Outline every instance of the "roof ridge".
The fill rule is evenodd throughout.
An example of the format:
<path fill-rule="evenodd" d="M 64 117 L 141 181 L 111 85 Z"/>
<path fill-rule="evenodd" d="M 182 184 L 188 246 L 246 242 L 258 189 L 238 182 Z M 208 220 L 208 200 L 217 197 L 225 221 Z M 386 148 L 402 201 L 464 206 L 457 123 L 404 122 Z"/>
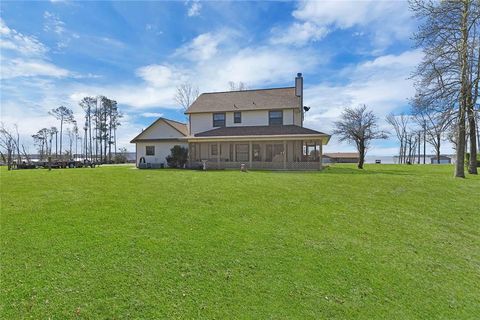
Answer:
<path fill-rule="evenodd" d="M 287 86 L 289 87 L 284 87 L 266 88 L 253 89 L 239 90 L 222 91 L 208 92 L 204 92 L 200 95 L 207 94 L 216 94 L 225 93 L 242 92 L 261 91 L 271 90 L 286 89 L 292 89 L 296 87 L 292 86 Z"/>
<path fill-rule="evenodd" d="M 159 117 L 164 120 L 173 122 L 184 125 L 188 125 L 187 124 L 176 120 L 170 119 L 163 117 Z"/>

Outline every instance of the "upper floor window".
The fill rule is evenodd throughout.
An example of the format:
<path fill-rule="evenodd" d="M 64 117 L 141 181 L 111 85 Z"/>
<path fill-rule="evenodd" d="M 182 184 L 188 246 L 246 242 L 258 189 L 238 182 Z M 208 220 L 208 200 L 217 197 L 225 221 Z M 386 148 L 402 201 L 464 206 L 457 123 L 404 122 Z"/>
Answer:
<path fill-rule="evenodd" d="M 243 122 L 241 120 L 241 112 L 234 112 L 234 123 L 239 123 Z"/>
<path fill-rule="evenodd" d="M 279 111 L 269 111 L 269 125 L 283 125 L 283 111 L 281 110 Z"/>
<path fill-rule="evenodd" d="M 154 156 L 155 154 L 155 146 L 146 146 L 146 153 L 144 153 L 148 156 Z"/>
<path fill-rule="evenodd" d="M 225 113 L 213 113 L 213 127 L 225 127 Z"/>

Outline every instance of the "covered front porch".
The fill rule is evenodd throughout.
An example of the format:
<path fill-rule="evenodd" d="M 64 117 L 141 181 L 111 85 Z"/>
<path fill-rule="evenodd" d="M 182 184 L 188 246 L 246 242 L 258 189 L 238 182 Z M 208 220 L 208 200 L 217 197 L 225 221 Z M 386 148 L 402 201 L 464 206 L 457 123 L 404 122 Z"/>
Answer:
<path fill-rule="evenodd" d="M 189 139 L 189 167 L 194 168 L 203 167 L 203 163 L 206 163 L 206 169 L 239 169 L 242 164 L 246 165 L 250 169 L 283 170 L 318 170 L 322 169 L 322 149 L 324 137 L 306 137 L 305 139 L 279 138 L 245 138 L 204 139 Z"/>

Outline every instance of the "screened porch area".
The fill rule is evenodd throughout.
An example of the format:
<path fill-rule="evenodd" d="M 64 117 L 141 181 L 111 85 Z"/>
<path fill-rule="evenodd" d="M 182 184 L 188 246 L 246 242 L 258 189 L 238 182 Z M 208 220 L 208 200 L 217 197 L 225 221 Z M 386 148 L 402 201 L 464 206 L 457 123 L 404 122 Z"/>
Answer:
<path fill-rule="evenodd" d="M 250 169 L 285 170 L 318 170 L 322 169 L 322 139 L 314 139 L 310 140 L 254 140 L 189 142 L 189 166 L 192 168 L 200 168 L 205 163 L 207 169 L 239 169 L 242 164 L 246 165 Z"/>

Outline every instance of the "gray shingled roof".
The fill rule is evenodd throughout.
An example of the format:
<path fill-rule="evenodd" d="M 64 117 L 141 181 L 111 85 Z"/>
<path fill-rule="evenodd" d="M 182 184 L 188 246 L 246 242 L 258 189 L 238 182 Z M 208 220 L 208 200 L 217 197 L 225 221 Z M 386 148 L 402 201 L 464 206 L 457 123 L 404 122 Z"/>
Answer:
<path fill-rule="evenodd" d="M 186 124 L 173 120 L 161 117 L 160 117 L 144 130 L 140 133 L 133 139 L 129 142 L 132 143 L 143 141 L 162 140 L 173 140 L 169 138 L 167 139 L 143 139 L 139 138 L 142 134 L 155 125 L 157 122 L 162 121 L 174 128 L 176 130 L 183 135 L 186 136 L 188 135 L 188 129 Z"/>
<path fill-rule="evenodd" d="M 187 136 L 188 134 L 188 129 L 186 124 L 173 120 L 165 118 L 162 118 L 164 121 L 173 127 L 178 131 L 184 135 Z"/>
<path fill-rule="evenodd" d="M 195 100 L 185 113 L 220 112 L 231 111 L 254 110 L 274 109 L 299 108 L 300 98 L 296 96 L 294 87 L 288 87 L 286 88 L 278 88 L 223 92 L 203 93 Z"/>
<path fill-rule="evenodd" d="M 251 136 L 274 135 L 328 135 L 321 132 L 306 128 L 294 125 L 279 125 L 277 126 L 247 126 L 227 127 L 223 127 L 195 134 L 195 137 L 202 137 L 235 136 Z"/>

